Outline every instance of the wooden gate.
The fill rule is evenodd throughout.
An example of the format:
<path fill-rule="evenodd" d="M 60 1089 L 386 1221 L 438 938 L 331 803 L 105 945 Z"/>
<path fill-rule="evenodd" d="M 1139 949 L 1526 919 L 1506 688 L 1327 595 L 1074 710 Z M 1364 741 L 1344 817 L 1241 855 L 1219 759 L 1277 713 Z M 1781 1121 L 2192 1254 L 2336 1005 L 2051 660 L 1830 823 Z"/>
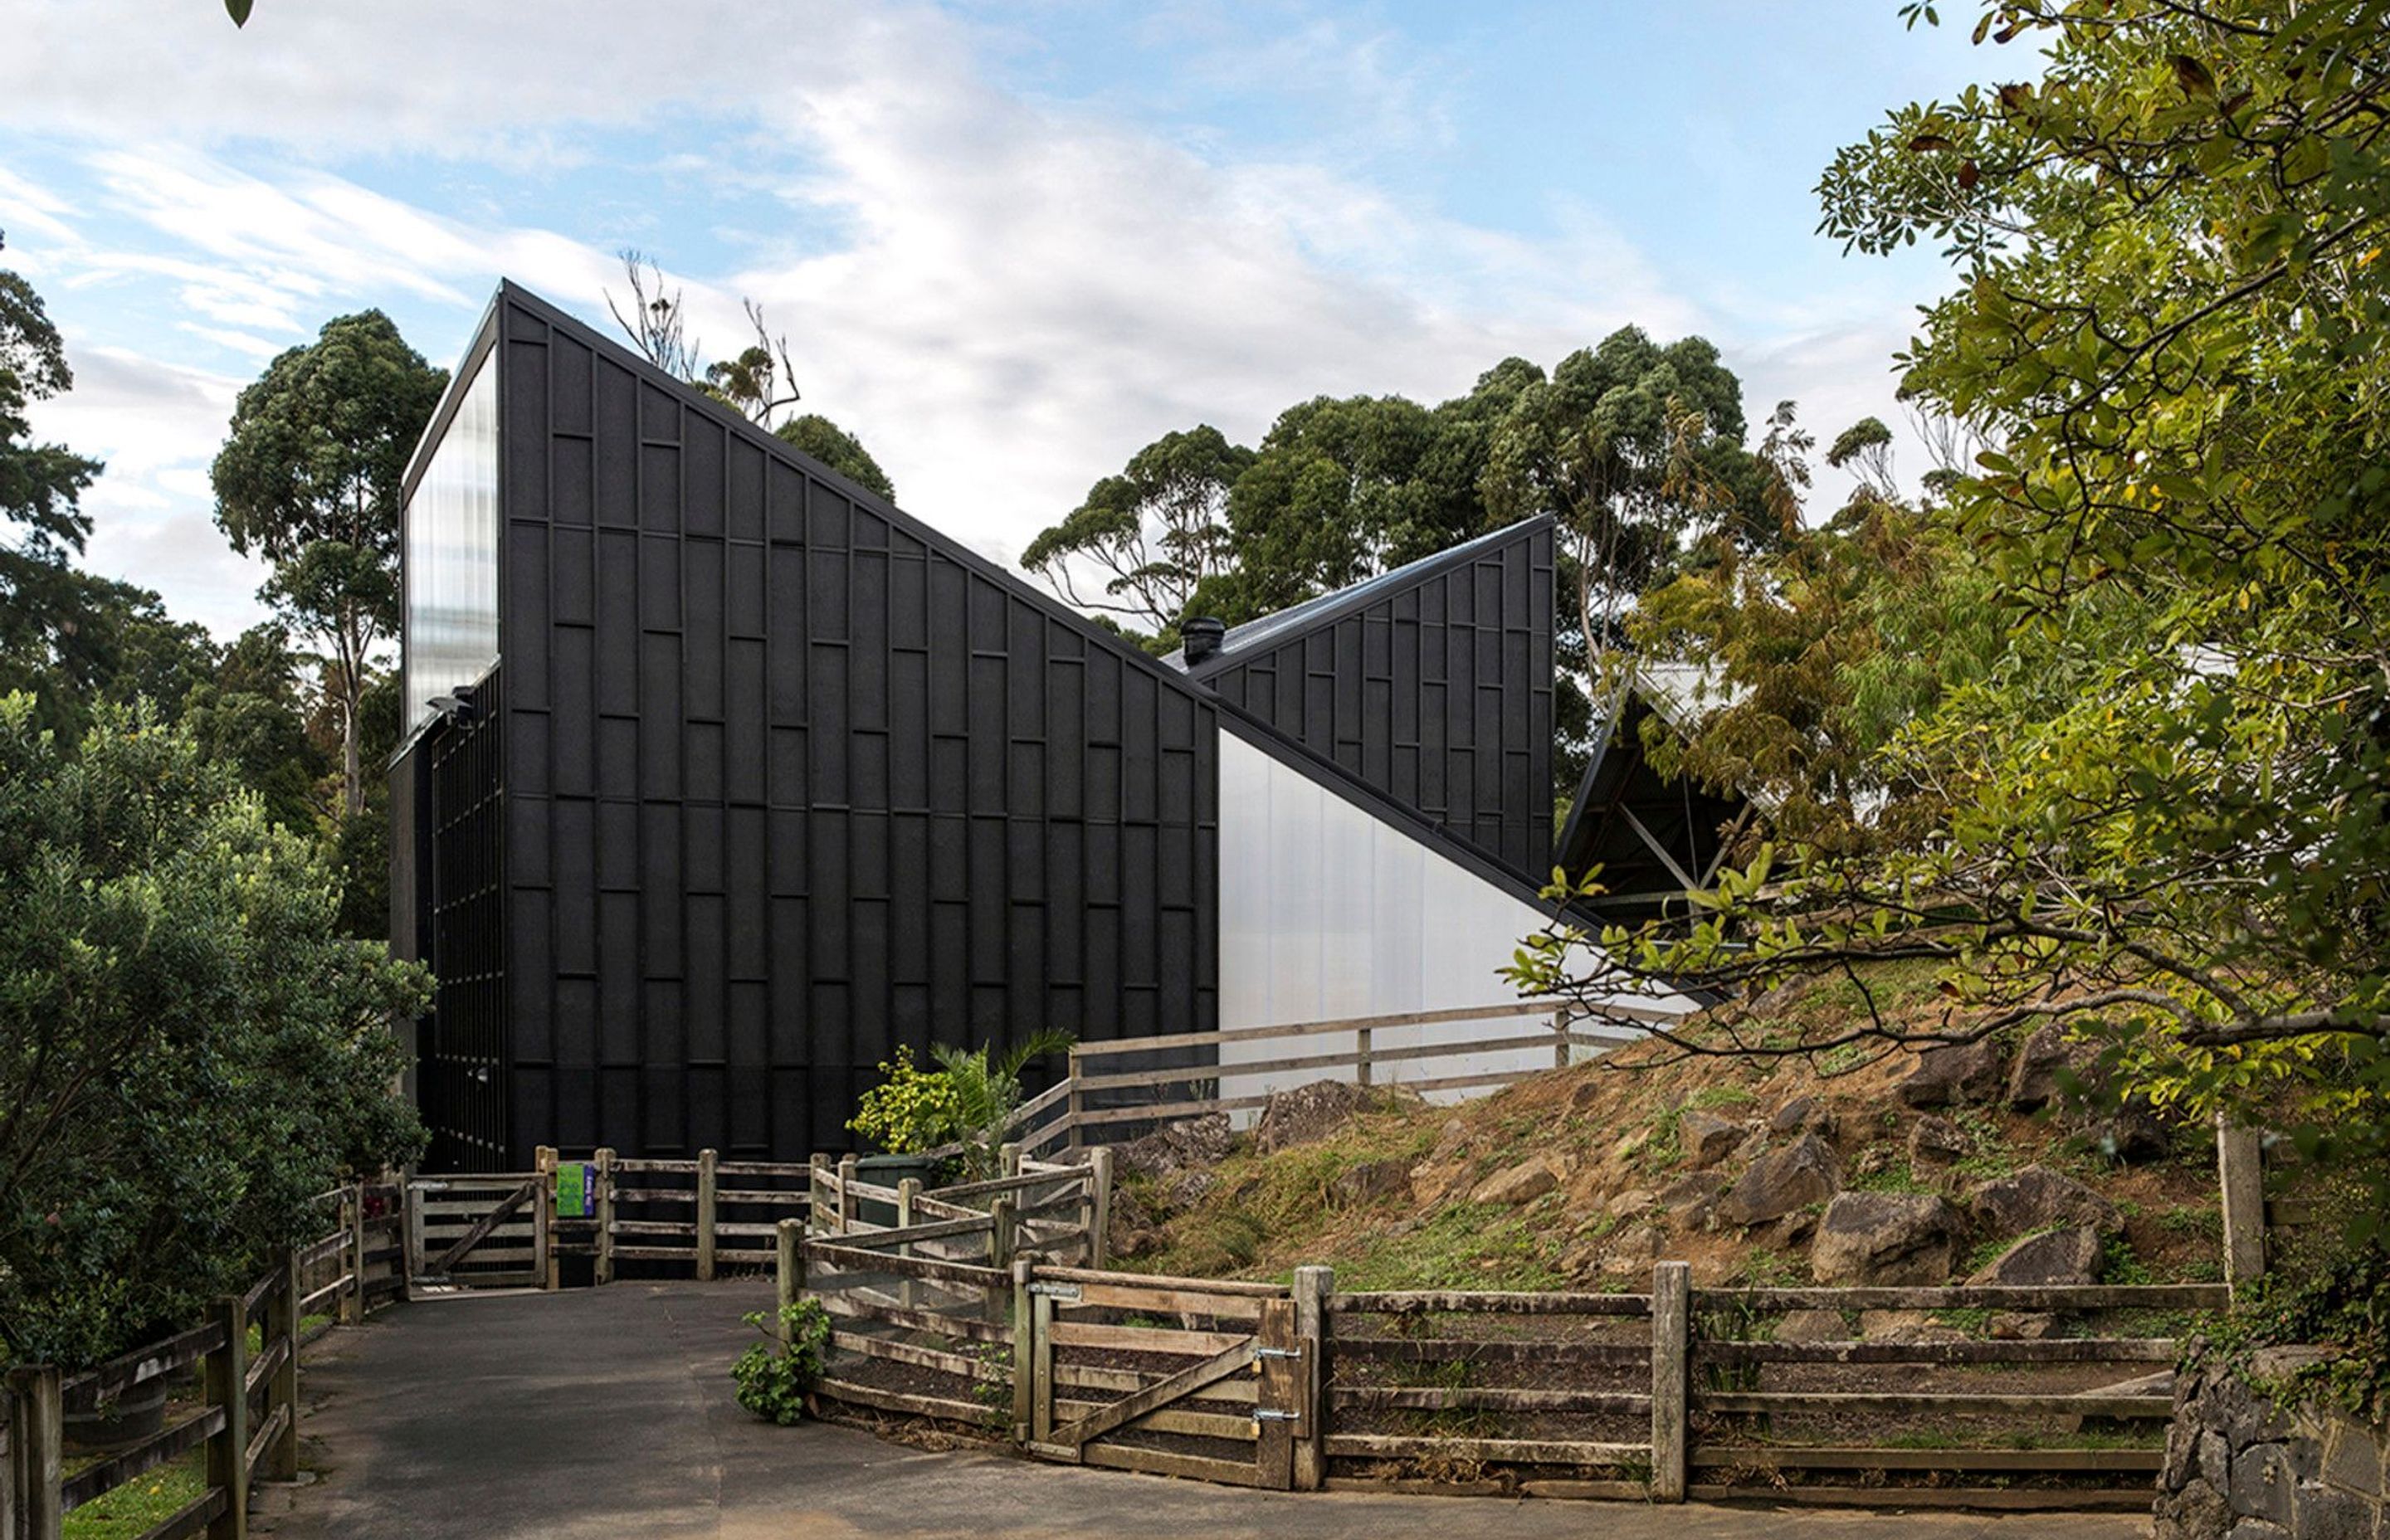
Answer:
<path fill-rule="evenodd" d="M 409 1277 L 418 1285 L 431 1287 L 545 1287 L 548 1270 L 550 1238 L 544 1173 L 457 1174 L 418 1178 L 407 1183 Z"/>
<path fill-rule="evenodd" d="M 1184 1279 L 1057 1267 L 1030 1267 L 1023 1294 L 1027 1344 L 1024 1387 L 1029 1449 L 1046 1458 L 1279 1490 L 1294 1486 L 1296 1445 L 1308 1432 L 1315 1370 L 1297 1330 L 1297 1305 L 1276 1285 Z"/>

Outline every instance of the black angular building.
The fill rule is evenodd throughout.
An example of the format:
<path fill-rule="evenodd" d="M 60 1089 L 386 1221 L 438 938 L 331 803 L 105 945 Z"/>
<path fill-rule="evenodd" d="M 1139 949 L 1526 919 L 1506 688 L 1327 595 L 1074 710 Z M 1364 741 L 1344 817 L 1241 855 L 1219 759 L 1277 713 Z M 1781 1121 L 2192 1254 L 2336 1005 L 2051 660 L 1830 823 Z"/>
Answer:
<path fill-rule="evenodd" d="M 433 1012 L 418 1025 L 418 1097 L 435 1136 L 430 1168 L 520 1168 L 534 1145 L 790 1158 L 846 1145 L 854 1099 L 898 1045 L 1001 1042 L 1044 1026 L 1099 1040 L 1501 1000 L 1491 971 L 1533 924 L 1551 850 L 1552 530 L 1532 521 L 1229 634 L 1207 658 L 1157 661 L 511 284 L 502 286 L 408 472 L 404 539 L 405 737 L 392 767 L 393 943 L 439 976 Z M 1436 963 L 1420 931 L 1470 941 L 1460 962 Z"/>

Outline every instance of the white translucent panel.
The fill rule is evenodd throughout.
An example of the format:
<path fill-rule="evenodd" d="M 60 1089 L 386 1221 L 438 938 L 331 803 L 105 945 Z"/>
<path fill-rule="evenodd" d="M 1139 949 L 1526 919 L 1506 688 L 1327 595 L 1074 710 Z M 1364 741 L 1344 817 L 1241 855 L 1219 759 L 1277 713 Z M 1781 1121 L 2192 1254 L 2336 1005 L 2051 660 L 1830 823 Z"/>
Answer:
<path fill-rule="evenodd" d="M 1544 927 L 1542 911 L 1231 734 L 1220 735 L 1219 1012 L 1222 1028 L 1288 1025 L 1360 1017 L 1506 1005 L 1517 999 L 1514 988 L 1497 974 L 1524 937 Z M 1553 1050 L 1536 1046 L 1374 1065 L 1373 1081 L 1383 1084 L 1553 1067 Z M 1545 1018 L 1512 1015 L 1372 1032 L 1372 1051 L 1525 1036 L 1549 1024 Z M 1304 1040 L 1299 1048 L 1267 1041 L 1221 1045 L 1222 1065 L 1356 1049 L 1352 1037 L 1331 1034 Z M 1223 1075 L 1223 1096 L 1253 1095 L 1323 1077 L 1314 1070 L 1289 1074 Z M 1690 1008 L 1690 1001 L 1661 1001 L 1663 1007 Z M 1352 1080 L 1350 1069 L 1327 1072 Z"/>
<path fill-rule="evenodd" d="M 498 501 L 495 371 L 485 360 L 466 389 L 404 512 L 405 605 L 402 666 L 406 725 L 410 730 L 433 715 L 430 699 L 478 680 L 497 660 Z"/>

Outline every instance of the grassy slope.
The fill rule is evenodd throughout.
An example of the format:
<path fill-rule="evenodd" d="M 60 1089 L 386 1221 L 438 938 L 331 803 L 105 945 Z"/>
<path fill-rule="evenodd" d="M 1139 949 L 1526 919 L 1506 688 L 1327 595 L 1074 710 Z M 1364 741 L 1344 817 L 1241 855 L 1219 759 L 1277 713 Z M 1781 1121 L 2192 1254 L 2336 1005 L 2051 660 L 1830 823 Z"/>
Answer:
<path fill-rule="evenodd" d="M 1397 1102 L 1357 1118 L 1326 1139 L 1264 1157 L 1241 1151 L 1222 1163 L 1218 1186 L 1199 1203 L 1166 1219 L 1158 1244 L 1124 1264 L 1188 1276 L 1282 1277 L 1302 1263 L 1334 1265 L 1340 1289 L 1631 1287 L 1651 1243 L 1607 1211 L 1620 1193 L 1661 1188 L 1690 1169 L 1675 1136 L 1681 1109 L 1701 1108 L 1739 1123 L 1809 1096 L 1831 1110 L 1847 1186 L 1961 1192 L 1969 1184 L 2038 1161 L 2098 1187 L 2127 1215 L 2127 1234 L 2106 1259 L 2108 1281 L 2210 1281 L 2220 1276 L 2212 1139 L 2204 1128 L 2182 1129 L 2168 1159 L 2120 1168 L 2061 1133 L 2052 1121 L 1987 1107 L 1943 1110 L 1970 1136 L 1971 1151 L 1953 1166 L 1910 1165 L 1907 1138 L 1918 1117 L 1889 1092 L 1906 1065 L 1857 1053 L 1762 1064 L 1718 1059 L 1685 1059 L 1655 1043 L 1529 1080 L 1458 1107 Z M 1691 1262 L 1699 1283 L 1806 1281 L 1805 1247 L 1781 1249 L 1736 1230 L 1663 1225 L 1657 1254 Z M 1341 1204 L 1332 1187 L 1343 1171 L 1380 1160 L 1426 1164 L 1432 1178 L 1450 1176 L 1454 1197 L 1438 1202 L 1404 1196 Z M 1557 1190 L 1521 1208 L 1466 1202 L 1476 1182 L 1541 1154 L 1565 1168 Z M 1769 1020 L 1779 1033 L 1850 1012 L 1857 1003 L 1844 986 L 1818 989 L 1786 1005 Z M 1968 1266 L 1988 1259 L 2009 1238 L 1986 1238 Z M 1731 1160 L 1715 1168 L 1730 1178 L 1741 1169 Z"/>

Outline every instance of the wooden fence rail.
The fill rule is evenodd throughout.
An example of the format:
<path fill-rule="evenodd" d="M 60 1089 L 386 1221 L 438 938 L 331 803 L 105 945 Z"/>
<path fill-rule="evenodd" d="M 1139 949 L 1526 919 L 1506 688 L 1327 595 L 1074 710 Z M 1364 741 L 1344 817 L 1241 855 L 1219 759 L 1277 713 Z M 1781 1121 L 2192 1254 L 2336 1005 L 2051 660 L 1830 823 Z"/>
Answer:
<path fill-rule="evenodd" d="M 1934 1504 L 2111 1508 L 2146 1506 L 2169 1396 L 2131 1378 L 2177 1357 L 2172 1338 L 2094 1336 L 2040 1340 L 1779 1341 L 1724 1326 L 1793 1310 L 2209 1311 L 2227 1303 L 2223 1286 L 1853 1290 L 1694 1289 L 1685 1263 L 1657 1263 L 1648 1292 L 1626 1294 L 1414 1290 L 1337 1292 L 1329 1268 L 1298 1268 L 1291 1285 L 1122 1273 L 1021 1259 L 1011 1266 L 1009 1307 L 993 1297 L 994 1262 L 926 1264 L 904 1258 L 908 1240 L 954 1237 L 952 1223 L 808 1239 L 795 1223 L 782 1226 L 781 1295 L 819 1298 L 837 1322 L 829 1398 L 878 1410 L 996 1428 L 1033 1457 L 1293 1490 L 1422 1483 L 1386 1470 L 1511 1470 L 1497 1486 L 1514 1493 L 1674 1502 L 1792 1477 L 1797 1493 L 1882 1507 L 1918 1499 L 1897 1478 L 1931 1472 Z M 1938 1371 L 2097 1374 L 2114 1364 L 2119 1382 L 2085 1389 L 1933 1379 Z M 1798 1377 L 1837 1365 L 1906 1365 L 1901 1390 L 1824 1388 Z M 944 1377 L 945 1392 L 869 1370 L 875 1363 Z M 2142 1432 L 2138 1444 L 2111 1431 L 2066 1442 L 2064 1430 L 2094 1422 Z M 2037 1471 L 2072 1483 L 2041 1491 L 2011 1484 Z M 887 1290 L 916 1282 L 941 1292 L 901 1300 Z M 1925 1424 L 1912 1444 L 1900 1443 L 1899 1418 Z M 1794 1379 L 1763 1383 L 1762 1367 Z"/>

